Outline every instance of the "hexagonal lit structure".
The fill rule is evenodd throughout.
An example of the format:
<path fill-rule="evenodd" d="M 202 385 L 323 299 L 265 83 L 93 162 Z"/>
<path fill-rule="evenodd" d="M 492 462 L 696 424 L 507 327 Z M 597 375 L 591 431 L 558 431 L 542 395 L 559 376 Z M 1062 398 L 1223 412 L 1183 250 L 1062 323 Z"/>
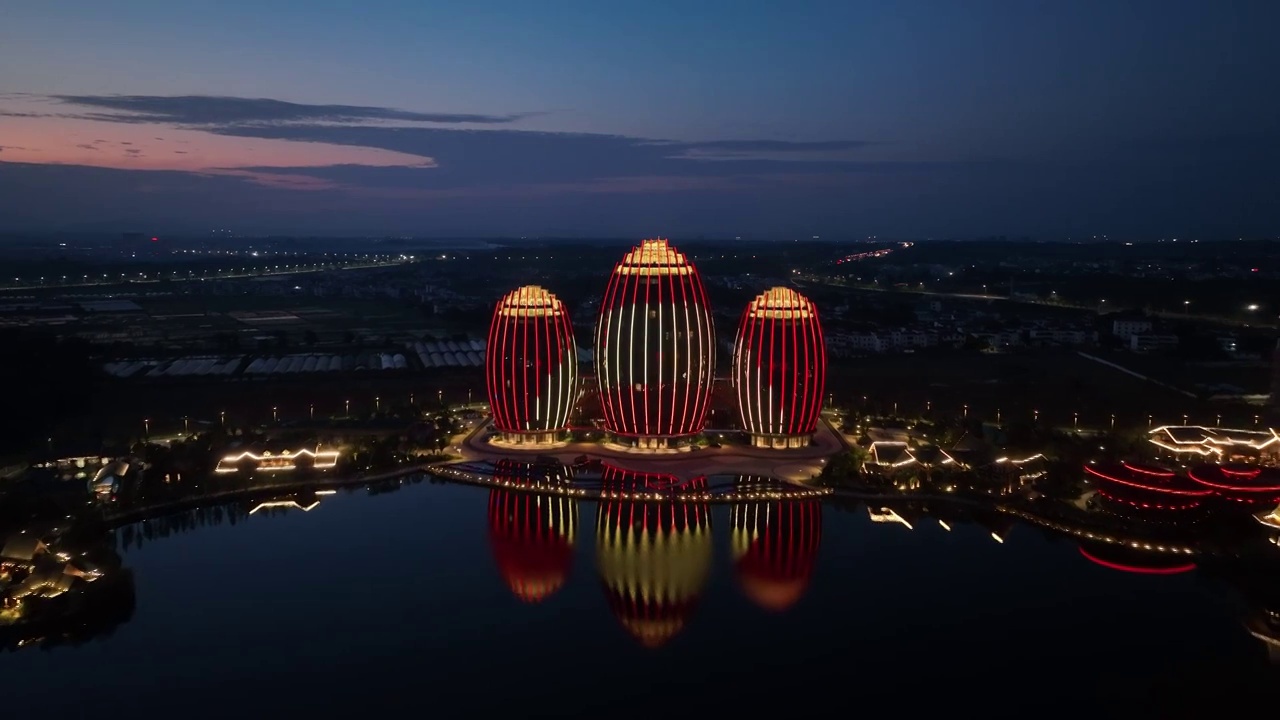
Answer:
<path fill-rule="evenodd" d="M 598 568 L 610 609 L 627 631 L 645 647 L 656 648 L 666 643 L 680 631 L 695 608 L 710 570 L 713 553 L 710 508 L 705 502 L 679 500 L 681 494 L 699 495 L 707 489 L 704 477 L 682 483 L 672 476 L 629 472 L 610 467 L 605 470 L 603 490 L 611 494 L 648 494 L 655 491 L 671 499 L 658 502 L 602 499 L 597 506 L 596 535 Z"/>
<path fill-rule="evenodd" d="M 763 500 L 756 502 L 734 504 L 731 511 L 731 537 L 735 568 L 743 592 L 756 604 L 766 610 L 781 612 L 791 607 L 803 596 L 813 572 L 822 532 L 822 503 L 816 500 Z M 778 485 L 777 481 L 762 478 L 742 477 L 736 482 L 741 492 L 749 492 L 754 488 L 765 494 Z"/>
<path fill-rule="evenodd" d="M 561 496 L 553 496 L 503 489 L 492 489 L 489 496 L 488 513 L 489 538 L 494 557 L 500 573 L 514 595 L 524 602 L 535 603 L 542 601 L 564 585 L 571 567 L 578 519 L 577 500 Z"/>
<path fill-rule="evenodd" d="M 774 287 L 756 297 L 744 311 L 736 337 L 731 380 L 735 392 L 741 424 L 756 446 L 780 448 L 801 447 L 809 444 L 821 411 L 826 371 L 825 345 L 816 307 L 808 298 L 787 287 Z"/>
<path fill-rule="evenodd" d="M 595 337 L 595 364 L 606 429 L 618 437 L 628 439 L 641 448 L 665 448 L 674 440 L 694 435 L 702 430 L 709 407 L 715 359 L 715 331 L 705 290 L 694 265 L 664 239 L 646 240 L 628 252 L 612 271 L 601 306 Z"/>
<path fill-rule="evenodd" d="M 515 444 L 543 444 L 555 442 L 567 427 L 572 409 L 578 395 L 577 353 L 572 324 L 563 303 L 554 295 L 539 286 L 524 286 L 509 293 L 496 304 L 489 332 L 485 358 L 487 389 L 493 424 L 505 442 Z"/>

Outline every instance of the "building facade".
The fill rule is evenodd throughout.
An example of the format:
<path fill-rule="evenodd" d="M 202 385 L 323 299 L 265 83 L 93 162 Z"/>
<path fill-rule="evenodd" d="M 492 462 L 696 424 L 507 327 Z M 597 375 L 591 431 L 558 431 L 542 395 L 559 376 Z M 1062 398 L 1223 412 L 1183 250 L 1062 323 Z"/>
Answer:
<path fill-rule="evenodd" d="M 757 296 L 745 309 L 738 329 L 731 380 L 736 396 L 740 422 L 755 446 L 784 448 L 808 445 L 821 411 L 826 375 L 826 349 L 816 307 L 808 298 L 787 287 L 775 287 Z"/>
<path fill-rule="evenodd" d="M 571 321 L 563 304 L 557 297 L 539 286 L 525 286 L 510 292 L 496 304 L 485 352 L 486 384 L 494 427 L 501 433 L 503 441 L 514 444 L 543 444 L 555 442 L 568 427 L 570 416 L 578 396 L 577 350 Z"/>
<path fill-rule="evenodd" d="M 715 338 L 714 325 L 703 283 L 694 265 L 664 239 L 652 239 L 632 248 L 613 269 L 602 302 L 595 335 L 594 357 L 605 428 L 616 437 L 646 449 L 663 448 L 701 432 L 709 407 L 715 361 Z"/>

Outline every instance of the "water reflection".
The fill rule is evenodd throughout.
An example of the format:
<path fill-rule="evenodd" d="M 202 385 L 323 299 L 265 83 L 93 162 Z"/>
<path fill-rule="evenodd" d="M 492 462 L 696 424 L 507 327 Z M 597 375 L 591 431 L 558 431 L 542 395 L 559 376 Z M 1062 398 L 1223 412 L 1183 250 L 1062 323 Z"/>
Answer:
<path fill-rule="evenodd" d="M 640 473 L 607 467 L 603 475 L 603 487 L 610 493 L 629 495 L 658 491 L 667 498 L 660 502 L 640 502 L 625 500 L 600 500 L 596 512 L 596 561 L 609 606 L 623 627 L 645 647 L 656 648 L 665 644 L 682 629 L 694 611 L 711 566 L 713 554 L 710 509 L 706 502 L 681 502 L 681 496 L 704 497 L 707 491 L 705 477 L 683 482 L 671 475 Z"/>
<path fill-rule="evenodd" d="M 668 474 L 635 472 L 603 463 L 578 468 L 545 459 L 530 463 L 502 461 L 489 468 L 500 485 L 487 489 L 486 532 L 494 570 L 516 598 L 525 603 L 560 602 L 571 579 L 577 551 L 592 550 L 604 607 L 639 645 L 653 650 L 667 646 L 692 622 L 707 589 L 717 551 L 712 506 L 726 503 L 729 523 L 720 529 L 738 588 L 751 604 L 774 614 L 795 611 L 814 579 L 824 535 L 824 510 L 848 510 L 879 526 L 870 532 L 917 532 L 925 522 L 945 529 L 977 528 L 994 543 L 1013 543 L 1041 532 L 1070 539 L 1080 561 L 1117 573 L 1166 576 L 1197 571 L 1234 589 L 1244 601 L 1245 629 L 1280 658 L 1280 518 L 1265 514 L 1277 488 L 1272 475 L 1224 466 L 1181 475 L 1156 465 L 1125 464 L 1094 465 L 1067 475 L 1008 485 L 977 475 L 970 486 L 957 476 L 884 486 L 827 499 L 787 495 L 783 483 L 762 476 L 717 476 L 682 479 Z M 0 506 L 0 643 L 9 648 L 71 644 L 107 634 L 134 614 L 134 581 L 120 554 L 194 528 L 285 514 L 309 518 L 343 483 L 261 476 L 184 474 L 127 460 L 104 462 L 76 477 L 12 486 Z M 412 476 L 349 484 L 370 494 L 391 493 L 424 477 Z M 594 544 L 576 548 L 580 511 L 595 512 Z M 600 500 L 586 500 L 558 491 L 568 487 L 593 487 Z M 825 519 L 828 528 L 854 519 L 836 514 Z"/>
<path fill-rule="evenodd" d="M 761 608 L 776 612 L 786 611 L 803 596 L 812 575 L 821 538 L 822 524 L 822 505 L 816 500 L 772 501 L 737 504 L 731 508 L 732 546 L 736 573 L 744 594 Z M 774 485 L 777 481 L 754 476 L 743 476 L 739 481 L 745 492 Z"/>
<path fill-rule="evenodd" d="M 516 597 L 525 602 L 542 602 L 563 586 L 573 563 L 573 547 L 577 534 L 577 502 L 570 497 L 541 495 L 516 489 L 494 488 L 489 490 L 489 543 L 500 574 Z M 534 466 L 504 462 L 499 468 L 502 478 L 540 487 L 559 478 L 567 479 L 567 475 L 551 475 L 535 470 Z"/>

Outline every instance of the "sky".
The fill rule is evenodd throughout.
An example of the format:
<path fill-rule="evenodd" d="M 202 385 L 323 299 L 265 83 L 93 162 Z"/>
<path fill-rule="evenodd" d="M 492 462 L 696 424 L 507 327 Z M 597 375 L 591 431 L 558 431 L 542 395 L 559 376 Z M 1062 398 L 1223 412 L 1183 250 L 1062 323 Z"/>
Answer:
<path fill-rule="evenodd" d="M 1271 37 L 1280 23 L 1280 3 L 1273 0 L 900 0 L 896 2 L 719 0 L 438 2 L 431 0 L 333 1 L 61 0 L 9 5 L 0 33 L 0 231 L 241 232 L 337 235 L 520 236 L 965 237 L 995 235 L 1047 237 L 1280 236 L 1280 63 Z"/>

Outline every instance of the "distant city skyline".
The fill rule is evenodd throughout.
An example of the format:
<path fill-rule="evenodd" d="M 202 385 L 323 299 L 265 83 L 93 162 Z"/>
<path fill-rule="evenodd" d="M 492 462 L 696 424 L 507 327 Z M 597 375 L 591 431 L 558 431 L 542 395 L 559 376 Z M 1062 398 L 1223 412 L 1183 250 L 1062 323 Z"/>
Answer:
<path fill-rule="evenodd" d="M 303 6 L 235 0 L 206 8 L 140 0 L 120 9 L 73 0 L 10 8 L 0 40 L 0 232 L 126 232 L 202 234 L 219 227 L 241 234 L 454 237 L 850 237 L 1093 236 L 1277 237 L 1280 225 L 1280 98 L 1269 91 L 1274 62 L 1270 32 L 1280 20 L 1276 3 L 1248 0 L 1220 6 L 1189 0 L 1053 4 L 1011 3 L 707 2 L 492 4 L 482 9 L 392 1 L 355 12 L 325 2 Z"/>

